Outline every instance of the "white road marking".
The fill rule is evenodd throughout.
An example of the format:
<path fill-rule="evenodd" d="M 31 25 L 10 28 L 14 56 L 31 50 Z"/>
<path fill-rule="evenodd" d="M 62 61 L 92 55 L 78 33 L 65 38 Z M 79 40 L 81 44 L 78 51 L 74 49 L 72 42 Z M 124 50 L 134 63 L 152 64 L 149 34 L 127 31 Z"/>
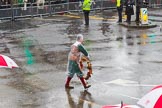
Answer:
<path fill-rule="evenodd" d="M 135 100 L 139 100 L 141 98 L 138 98 L 131 96 L 123 94 L 117 94 L 121 96 L 130 98 Z"/>
<path fill-rule="evenodd" d="M 113 80 L 108 82 L 103 82 L 104 85 L 114 84 L 122 86 L 130 86 L 134 87 L 132 86 L 137 87 L 142 87 L 140 86 L 145 87 L 153 87 L 158 85 L 148 84 L 140 84 L 136 81 L 129 80 L 119 79 L 115 79 L 117 80 Z M 115 93 L 118 95 L 132 99 L 137 100 L 141 99 L 136 97 L 135 97 L 124 94 L 119 93 Z"/>
<path fill-rule="evenodd" d="M 140 84 L 136 81 L 129 80 L 119 79 L 115 79 L 117 80 L 113 80 L 108 82 L 103 82 L 106 84 L 114 84 L 124 86 L 135 86 L 139 87 L 137 86 L 142 87 L 142 86 L 145 87 L 153 87 L 158 85 L 148 84 Z"/>
<path fill-rule="evenodd" d="M 138 82 L 136 81 L 127 80 L 119 79 L 115 79 L 117 80 L 113 80 L 108 82 L 103 82 L 106 84 L 115 84 L 119 85 L 132 84 L 138 84 Z"/>

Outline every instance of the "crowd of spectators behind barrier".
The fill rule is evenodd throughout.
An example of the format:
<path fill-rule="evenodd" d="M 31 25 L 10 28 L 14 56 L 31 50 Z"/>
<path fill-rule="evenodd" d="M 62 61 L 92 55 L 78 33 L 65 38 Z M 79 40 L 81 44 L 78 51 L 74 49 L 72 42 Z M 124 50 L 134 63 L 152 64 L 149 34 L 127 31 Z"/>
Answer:
<path fill-rule="evenodd" d="M 9 8 L 11 8 L 11 3 L 20 7 L 22 7 L 24 3 L 24 0 L 0 0 L 0 9 Z M 43 5 L 48 5 L 49 3 L 49 1 L 50 1 L 51 4 L 58 4 L 70 2 L 75 2 L 84 1 L 82 0 L 49 0 L 45 0 L 45 4 Z M 149 1 L 149 5 L 162 5 L 162 0 L 147 0 Z M 27 4 L 28 2 L 27 6 L 31 6 L 29 5 L 33 4 L 33 6 L 35 6 L 38 0 L 27 0 Z M 105 1 L 109 1 L 107 2 L 112 1 L 110 3 L 116 2 L 116 0 L 103 0 Z M 95 0 L 93 1 L 97 1 L 99 0 Z"/>
<path fill-rule="evenodd" d="M 9 8 L 11 8 L 11 0 L 0 0 L 0 9 Z M 51 5 L 52 4 L 58 4 L 70 2 L 78 2 L 81 0 L 50 0 Z M 24 1 L 25 0 L 12 0 L 12 3 L 15 4 L 16 4 L 21 7 L 22 5 L 23 7 Z M 31 5 L 32 2 L 34 6 L 35 4 L 36 6 L 37 0 L 27 0 L 28 5 L 27 6 Z M 49 1 L 49 0 L 45 0 L 45 5 L 48 5 Z"/>

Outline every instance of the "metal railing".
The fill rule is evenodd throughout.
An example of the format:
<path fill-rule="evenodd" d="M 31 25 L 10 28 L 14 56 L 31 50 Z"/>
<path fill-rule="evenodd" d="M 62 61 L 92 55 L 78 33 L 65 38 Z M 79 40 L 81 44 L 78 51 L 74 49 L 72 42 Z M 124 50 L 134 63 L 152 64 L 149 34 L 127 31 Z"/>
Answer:
<path fill-rule="evenodd" d="M 149 0 L 149 7 L 156 8 L 162 8 L 162 0 Z"/>
<path fill-rule="evenodd" d="M 25 11 L 24 8 L 24 4 L 15 4 L 11 5 L 3 6 L 4 7 L 0 9 L 0 17 L 1 21 L 3 19 L 9 19 L 13 20 L 19 18 L 30 17 L 34 17 L 42 15 L 42 16 L 47 15 L 51 15 L 59 13 L 71 12 L 76 11 L 81 11 L 81 7 L 79 7 L 79 2 L 71 2 L 58 4 L 54 4 L 53 0 L 48 2 L 48 1 L 42 6 L 37 6 L 37 4 L 35 3 L 27 3 L 27 7 Z M 91 10 L 106 9 L 115 8 L 115 3 L 110 0 L 99 0 L 101 1 L 96 1 L 94 6 L 93 4 Z"/>
<path fill-rule="evenodd" d="M 70 2 L 57 4 L 53 1 L 49 1 L 51 0 L 48 1 L 47 0 L 43 6 L 37 6 L 37 4 L 35 3 L 27 3 L 27 7 L 25 11 L 24 6 L 24 4 L 20 4 L 6 5 L 1 5 L 0 14 L 0 20 L 7 19 L 14 20 L 18 18 L 31 17 L 41 16 L 48 15 L 53 15 L 58 13 L 73 12 L 79 12 L 81 11 L 81 7 L 79 7 L 79 2 Z M 93 11 L 97 10 L 112 9 L 116 8 L 115 3 L 116 0 L 95 0 L 95 6 L 93 3 L 91 10 Z M 162 7 L 162 0 L 149 0 L 149 7 Z"/>

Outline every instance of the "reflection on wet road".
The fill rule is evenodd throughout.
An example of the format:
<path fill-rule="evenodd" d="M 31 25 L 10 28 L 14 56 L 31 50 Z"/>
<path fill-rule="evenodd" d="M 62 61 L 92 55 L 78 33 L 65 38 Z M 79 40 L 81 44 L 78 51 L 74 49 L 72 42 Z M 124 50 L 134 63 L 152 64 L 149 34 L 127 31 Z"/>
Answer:
<path fill-rule="evenodd" d="M 85 108 L 85 107 L 89 108 L 93 108 L 93 104 L 96 104 L 92 101 L 94 101 L 92 97 L 91 98 L 91 93 L 90 93 L 86 90 L 80 92 L 80 95 L 77 102 L 74 101 L 76 101 L 74 97 L 72 97 L 72 96 L 69 89 L 66 89 L 66 91 L 67 95 L 70 108 Z"/>
<path fill-rule="evenodd" d="M 151 87 L 162 83 L 159 79 L 161 78 L 162 48 L 161 49 L 162 37 L 158 27 L 149 29 L 138 29 L 126 28 L 115 23 L 116 19 L 108 20 L 113 18 L 112 12 L 105 13 L 105 15 L 95 16 L 91 17 L 89 28 L 84 26 L 82 17 L 76 18 L 64 16 L 56 16 L 43 19 L 37 18 L 36 19 L 24 20 L 13 22 L 9 22 L 1 23 L 0 44 L 0 53 L 8 55 L 17 62 L 20 67 L 21 68 L 12 70 L 6 69 L 1 69 L 0 76 L 1 91 L 2 99 L 7 99 L 11 104 L 1 101 L 0 107 L 11 108 L 10 106 L 17 108 L 91 108 L 99 108 L 104 105 L 113 104 L 117 104 L 122 101 L 129 104 L 136 104 L 138 99 L 151 89 Z M 93 74 L 90 80 L 88 82 L 93 86 L 87 90 L 89 91 L 84 91 L 76 76 L 72 81 L 72 85 L 74 85 L 74 90 L 64 90 L 64 84 L 66 75 L 67 57 L 71 44 L 75 42 L 76 36 L 77 33 L 82 33 L 85 39 L 84 44 L 87 50 L 89 51 L 92 62 L 93 70 Z"/>
<path fill-rule="evenodd" d="M 27 59 L 27 64 L 31 64 L 30 65 L 34 63 L 33 55 L 32 54 L 30 50 L 30 48 L 32 44 L 32 40 L 25 40 L 24 38 L 24 44 L 23 42 L 24 46 L 23 44 L 24 48 L 25 55 Z"/>

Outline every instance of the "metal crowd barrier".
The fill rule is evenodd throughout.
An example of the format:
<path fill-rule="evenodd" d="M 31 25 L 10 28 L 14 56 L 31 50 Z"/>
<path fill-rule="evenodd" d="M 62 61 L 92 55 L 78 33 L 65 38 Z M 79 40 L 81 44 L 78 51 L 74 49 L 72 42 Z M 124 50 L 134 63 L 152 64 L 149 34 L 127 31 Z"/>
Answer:
<path fill-rule="evenodd" d="M 79 7 L 79 2 L 71 2 L 58 4 L 54 4 L 51 0 L 50 2 L 46 2 L 44 6 L 37 6 L 37 4 L 35 3 L 28 3 L 27 6 L 26 10 L 24 10 L 24 4 L 19 4 L 9 5 L 8 7 L 4 7 L 0 9 L 0 20 L 5 19 L 9 19 L 13 20 L 19 18 L 30 17 L 34 17 L 42 15 L 53 15 L 53 14 L 69 12 L 78 11 L 78 12 L 81 11 L 81 7 Z M 110 0 L 102 0 L 94 2 L 97 4 L 93 5 L 95 4 L 92 5 L 92 10 L 105 9 L 111 8 L 115 8 L 115 3 Z"/>
<path fill-rule="evenodd" d="M 162 0 L 149 0 L 149 7 L 156 8 L 162 8 Z"/>
<path fill-rule="evenodd" d="M 13 20 L 19 18 L 29 17 L 33 17 L 47 15 L 53 15 L 58 13 L 73 12 L 78 12 L 82 11 L 81 8 L 80 6 L 79 8 L 79 2 L 71 2 L 55 4 L 54 1 L 48 1 L 42 6 L 37 6 L 37 4 L 35 3 L 27 3 L 27 7 L 25 11 L 24 8 L 24 4 L 20 4 L 6 5 L 1 5 L 0 14 L 0 20 L 5 19 L 9 19 Z M 116 8 L 114 0 L 95 0 L 95 4 L 92 5 L 92 11 L 99 10 L 109 9 Z M 162 0 L 150 0 L 149 2 L 149 6 L 152 7 L 162 7 L 161 2 L 162 4 Z"/>

